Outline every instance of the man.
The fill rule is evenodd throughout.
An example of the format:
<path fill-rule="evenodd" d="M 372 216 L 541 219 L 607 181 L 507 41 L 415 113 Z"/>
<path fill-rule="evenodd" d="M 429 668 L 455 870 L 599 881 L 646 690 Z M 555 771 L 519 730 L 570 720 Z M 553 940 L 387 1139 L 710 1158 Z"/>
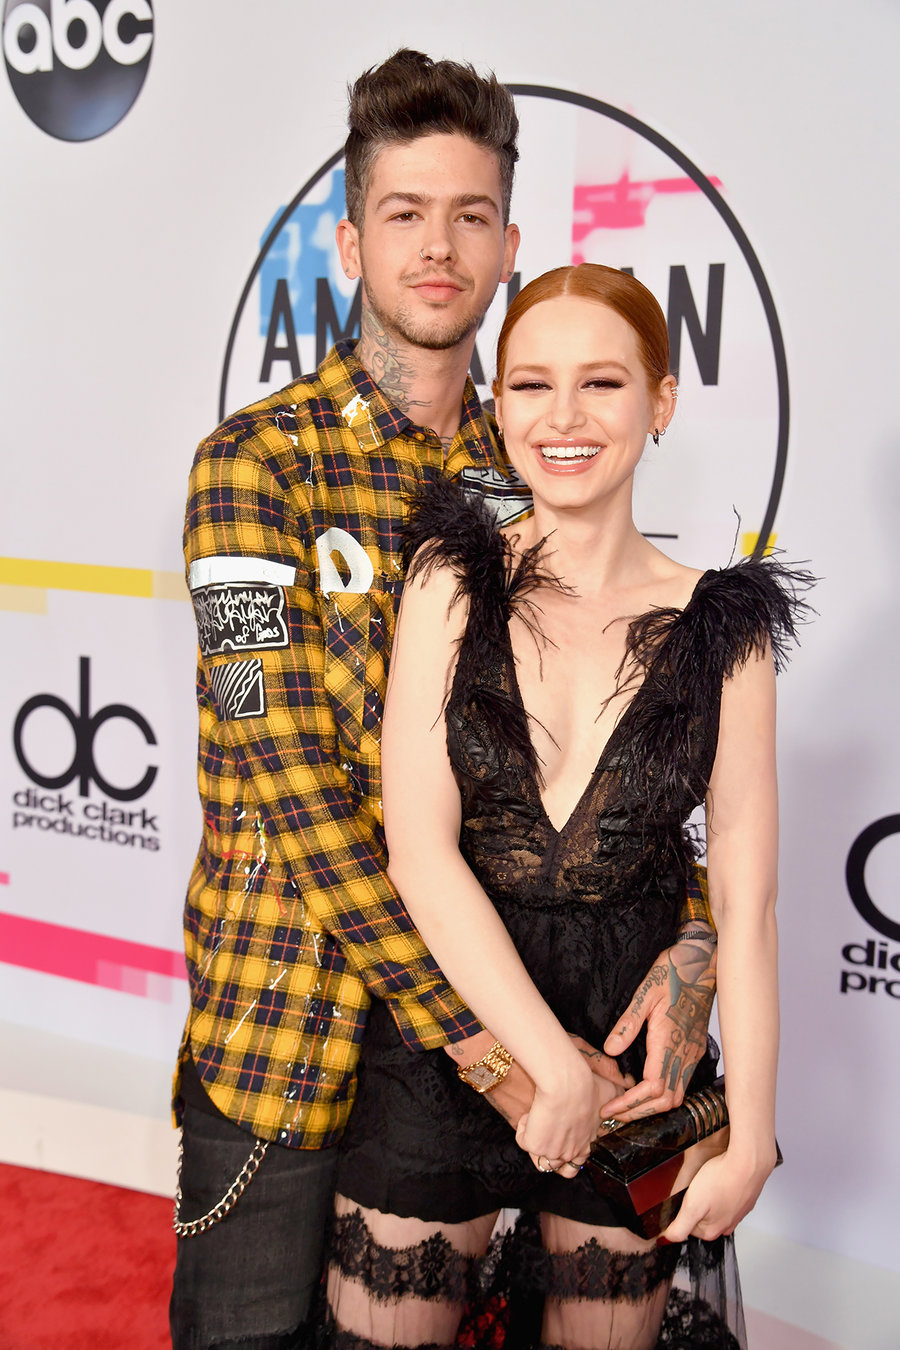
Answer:
<path fill-rule="evenodd" d="M 471 68 L 402 50 L 353 86 L 346 151 L 347 215 L 336 231 L 344 271 L 363 285 L 360 342 L 337 344 L 314 375 L 229 418 L 200 446 L 192 471 L 184 541 L 199 632 L 200 785 L 205 831 L 189 887 L 185 927 L 192 1001 L 175 1090 L 184 1147 L 178 1214 L 178 1258 L 171 1312 L 175 1350 L 284 1350 L 297 1344 L 319 1270 L 337 1140 L 352 1104 L 356 1059 L 371 995 L 387 1000 L 410 1051 L 445 1046 L 463 1067 L 483 1060 L 494 1040 L 452 990 L 417 935 L 387 877 L 380 812 L 379 734 L 392 631 L 402 586 L 400 555 L 405 496 L 421 476 L 440 471 L 505 482 L 495 435 L 466 376 L 477 329 L 500 281 L 511 277 L 520 233 L 508 220 L 518 125 L 512 98 L 492 76 L 482 80 Z M 650 1012 L 652 1081 L 667 1063 L 667 1085 L 647 1080 L 615 1103 L 623 1114 L 666 1108 L 676 1099 L 702 1047 L 708 1013 L 708 951 L 693 942 L 661 955 L 609 1052 L 623 1049 Z M 489 1098 L 514 1123 L 530 1104 L 530 1081 L 516 1065 Z M 673 1007 L 684 983 L 701 1006 L 698 1018 Z M 617 1075 L 597 1053 L 584 1046 L 598 1070 Z M 685 911 L 709 918 L 702 900 Z"/>

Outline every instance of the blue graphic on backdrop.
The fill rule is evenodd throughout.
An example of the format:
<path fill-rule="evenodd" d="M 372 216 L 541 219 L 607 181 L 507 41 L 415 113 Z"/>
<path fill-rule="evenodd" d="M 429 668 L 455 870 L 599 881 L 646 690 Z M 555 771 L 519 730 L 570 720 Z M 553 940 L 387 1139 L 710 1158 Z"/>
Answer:
<path fill-rule="evenodd" d="M 359 286 L 349 298 L 331 280 L 339 275 L 334 233 L 336 224 L 344 213 L 344 172 L 342 167 L 331 172 L 328 194 L 324 201 L 298 204 L 267 253 L 260 271 L 259 298 L 259 331 L 266 341 L 260 378 L 264 382 L 270 378 L 273 364 L 286 361 L 291 365 L 292 379 L 301 373 L 297 338 L 314 337 L 316 366 L 334 340 L 357 336 L 361 299 Z M 262 237 L 263 242 L 283 210 L 282 206 L 271 218 Z"/>

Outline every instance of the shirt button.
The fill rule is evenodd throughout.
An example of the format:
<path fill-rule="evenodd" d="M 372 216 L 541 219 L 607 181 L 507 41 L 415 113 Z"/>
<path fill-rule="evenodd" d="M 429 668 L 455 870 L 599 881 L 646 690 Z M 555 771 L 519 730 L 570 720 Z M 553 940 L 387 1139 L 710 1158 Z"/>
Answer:
<path fill-rule="evenodd" d="M 426 438 L 424 434 L 420 431 L 415 433 L 414 434 L 414 439 L 420 443 L 424 442 Z"/>

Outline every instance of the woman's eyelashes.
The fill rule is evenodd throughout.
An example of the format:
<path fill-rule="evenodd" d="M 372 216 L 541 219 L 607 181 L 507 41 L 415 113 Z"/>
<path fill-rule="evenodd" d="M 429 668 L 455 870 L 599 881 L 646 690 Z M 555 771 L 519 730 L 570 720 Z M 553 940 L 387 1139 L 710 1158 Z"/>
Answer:
<path fill-rule="evenodd" d="M 588 389 L 608 389 L 612 390 L 624 388 L 624 381 L 614 377 L 595 377 L 582 383 L 581 388 Z M 551 388 L 548 382 L 536 379 L 519 380 L 509 385 L 510 391 L 536 391 L 547 390 Z"/>

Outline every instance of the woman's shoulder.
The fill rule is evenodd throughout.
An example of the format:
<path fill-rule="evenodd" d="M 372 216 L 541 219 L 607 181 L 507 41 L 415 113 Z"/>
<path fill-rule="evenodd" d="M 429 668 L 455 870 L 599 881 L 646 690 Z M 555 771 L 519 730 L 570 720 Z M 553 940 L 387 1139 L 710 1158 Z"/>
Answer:
<path fill-rule="evenodd" d="M 467 491 L 459 481 L 442 474 L 420 483 L 408 499 L 408 515 L 403 534 L 403 562 L 408 575 L 413 578 L 438 568 L 450 568 L 468 590 L 474 583 L 478 572 L 496 570 L 505 560 L 509 546 L 498 528 L 495 516 L 479 491 Z"/>
<path fill-rule="evenodd" d="M 516 605 L 528 604 L 530 593 L 542 584 L 559 585 L 541 566 L 539 545 L 523 549 L 500 528 L 492 506 L 477 489 L 466 489 L 459 481 L 440 474 L 421 484 L 410 500 L 410 511 L 404 534 L 404 559 L 408 580 L 427 580 L 434 571 L 452 574 L 457 595 L 468 599 L 472 619 L 477 618 L 495 636 L 499 636 Z"/>
<path fill-rule="evenodd" d="M 798 629 L 814 612 L 805 595 L 816 580 L 803 566 L 786 562 L 775 554 L 760 558 L 745 558 L 721 568 L 708 569 L 699 576 L 684 612 L 686 630 L 712 650 L 722 654 L 727 675 L 755 654 L 762 654 L 767 647 L 771 648 L 777 670 L 785 664 L 791 647 L 798 642 Z"/>

